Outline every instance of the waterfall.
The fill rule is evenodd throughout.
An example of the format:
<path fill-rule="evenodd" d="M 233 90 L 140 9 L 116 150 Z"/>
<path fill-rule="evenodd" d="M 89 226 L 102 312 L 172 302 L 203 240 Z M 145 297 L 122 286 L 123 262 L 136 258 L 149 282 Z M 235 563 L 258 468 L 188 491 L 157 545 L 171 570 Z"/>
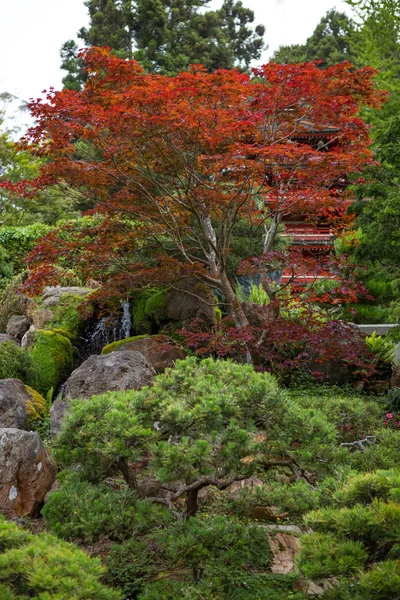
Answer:
<path fill-rule="evenodd" d="M 81 339 L 84 344 L 84 349 L 83 354 L 85 358 L 93 354 L 100 354 L 103 347 L 113 342 L 128 338 L 130 337 L 132 322 L 129 301 L 121 301 L 121 305 L 122 313 L 120 317 L 108 318 L 104 317 L 97 322 L 92 329 L 87 332 Z"/>
<path fill-rule="evenodd" d="M 120 339 L 125 339 L 130 337 L 131 328 L 132 324 L 129 301 L 126 301 L 122 302 L 122 307 L 123 311 L 121 323 L 122 331 L 124 335 L 124 337 Z"/>

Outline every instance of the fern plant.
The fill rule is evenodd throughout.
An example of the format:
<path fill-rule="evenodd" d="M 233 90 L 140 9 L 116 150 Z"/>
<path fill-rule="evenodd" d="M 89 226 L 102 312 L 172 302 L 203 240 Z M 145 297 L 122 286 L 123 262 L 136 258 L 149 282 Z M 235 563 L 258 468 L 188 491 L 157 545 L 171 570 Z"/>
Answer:
<path fill-rule="evenodd" d="M 365 340 L 366 344 L 370 351 L 374 353 L 376 357 L 377 361 L 383 361 L 381 362 L 391 363 L 394 357 L 395 349 L 395 344 L 391 340 L 384 337 L 376 335 L 374 331 L 371 335 L 366 337 Z"/>
<path fill-rule="evenodd" d="M 400 388 L 396 387 L 398 388 L 393 388 L 389 390 L 388 391 L 385 399 L 387 406 L 387 410 L 392 413 L 400 413 Z"/>

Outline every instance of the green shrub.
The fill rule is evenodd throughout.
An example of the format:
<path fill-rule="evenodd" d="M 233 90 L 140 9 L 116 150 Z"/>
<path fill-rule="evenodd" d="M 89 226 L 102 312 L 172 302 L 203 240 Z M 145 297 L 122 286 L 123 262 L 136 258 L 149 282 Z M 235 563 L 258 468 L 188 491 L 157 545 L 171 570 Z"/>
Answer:
<path fill-rule="evenodd" d="M 390 321 L 388 322 L 395 323 L 399 323 L 400 321 L 400 301 L 396 300 L 390 303 L 389 310 L 389 315 Z"/>
<path fill-rule="evenodd" d="M 85 481 L 81 481 L 77 474 L 64 472 L 57 477 L 61 480 L 61 487 L 49 496 L 48 501 L 42 511 L 46 524 L 52 532 L 58 536 L 68 540 L 77 540 L 90 543 L 98 540 L 100 536 L 105 536 L 114 541 L 120 541 L 133 538 L 145 532 L 168 523 L 172 518 L 169 512 L 164 508 L 146 501 L 139 501 L 134 492 L 126 488 L 115 490 L 104 484 L 94 486 Z"/>
<path fill-rule="evenodd" d="M 267 373 L 258 373 L 249 365 L 240 365 L 227 361 L 208 359 L 199 361 L 192 357 L 176 363 L 174 368 L 155 378 L 152 387 L 138 391 L 112 392 L 82 402 L 73 400 L 55 449 L 57 459 L 61 468 L 79 464 L 82 474 L 90 481 L 100 481 L 110 464 L 120 471 L 129 486 L 137 489 L 141 468 L 130 468 L 132 464 L 147 465 L 147 472 L 161 482 L 181 482 L 181 489 L 196 482 L 196 487 L 190 494 L 185 491 L 177 493 L 185 498 L 184 514 L 194 514 L 197 509 L 197 494 L 204 485 L 228 486 L 224 482 L 258 473 L 263 474 L 271 461 L 271 469 L 286 469 L 293 474 L 293 469 L 314 469 L 322 465 L 323 473 L 333 471 L 336 467 L 327 459 L 330 451 L 336 457 L 336 428 L 321 411 L 314 408 L 304 408 L 286 398 L 273 377 Z M 344 458 L 351 456 L 346 447 L 339 451 Z"/>
<path fill-rule="evenodd" d="M 51 389 L 55 390 L 59 384 L 68 377 L 72 369 L 73 363 L 72 346 L 70 340 L 56 332 L 49 330 L 36 330 L 35 333 L 34 343 L 29 352 L 34 369 L 34 374 L 31 386 L 46 397 Z"/>
<path fill-rule="evenodd" d="M 13 275 L 13 270 L 11 264 L 10 266 L 9 258 L 8 254 L 4 248 L 0 245 L 0 289 L 5 289 Z"/>
<path fill-rule="evenodd" d="M 99 559 L 93 559 L 77 548 L 52 536 L 43 534 L 33 535 L 19 528 L 16 524 L 7 522 L 0 515 L 0 598 L 7 600 L 22 600 L 26 598 L 36 598 L 40 600 L 49 600 L 53 598 L 60 600 L 122 600 L 121 593 L 108 587 L 101 583 L 100 579 L 105 573 L 105 568 L 101 566 Z"/>
<path fill-rule="evenodd" d="M 359 324 L 368 324 L 391 323 L 396 322 L 391 315 L 390 309 L 387 307 L 377 305 L 357 303 L 350 306 L 343 310 L 341 318 Z M 355 312 L 350 312 L 350 308 Z"/>
<path fill-rule="evenodd" d="M 275 521 L 275 514 L 284 514 L 291 520 L 297 520 L 306 512 L 316 508 L 320 507 L 322 503 L 326 503 L 325 495 L 329 495 L 326 489 L 329 485 L 314 487 L 304 480 L 300 479 L 292 483 L 284 483 L 281 481 L 276 481 L 276 477 L 272 476 L 266 483 L 267 485 L 262 487 L 248 488 L 244 488 L 237 497 L 229 501 L 229 509 L 236 514 L 245 515 L 255 514 L 255 507 L 272 507 L 270 520 Z"/>
<path fill-rule="evenodd" d="M 371 335 L 366 337 L 365 340 L 367 346 L 376 356 L 377 360 L 382 362 L 391 363 L 394 357 L 395 347 L 395 343 L 385 337 L 376 335 L 375 331 Z"/>
<path fill-rule="evenodd" d="M 396 387 L 389 390 L 386 395 L 385 400 L 386 408 L 387 412 L 395 413 L 400 412 L 400 388 Z"/>
<path fill-rule="evenodd" d="M 304 408 L 317 409 L 325 415 L 336 428 L 338 443 L 349 442 L 374 434 L 377 428 L 381 426 L 382 418 L 382 406 L 377 402 L 375 397 L 369 397 L 350 388 L 319 386 L 314 385 L 306 388 L 293 388 L 288 391 L 290 398 Z"/>
<path fill-rule="evenodd" d="M 34 365 L 30 355 L 27 351 L 22 349 L 13 342 L 9 341 L 0 343 L 0 379 L 13 378 L 19 379 L 28 384 L 34 376 Z"/>
<path fill-rule="evenodd" d="M 378 499 L 386 501 L 392 500 L 396 498 L 400 489 L 400 471 L 395 469 L 390 470 L 379 470 L 367 473 L 357 474 L 353 474 L 340 490 L 335 496 L 335 501 L 339 503 L 343 506 L 353 506 L 357 504 L 371 504 L 374 499 Z"/>
<path fill-rule="evenodd" d="M 0 229 L 0 244 L 8 254 L 10 261 L 10 265 L 15 273 L 20 273 L 25 267 L 23 262 L 27 255 L 34 247 L 38 239 L 39 239 L 51 231 L 52 227 L 39 223 L 20 227 L 18 226 L 2 226 Z"/>
<path fill-rule="evenodd" d="M 225 585 L 220 578 L 202 578 L 198 584 L 171 579 L 155 581 L 146 586 L 139 596 L 138 600 L 213 600 L 303 600 L 304 596 L 300 593 L 294 591 L 294 578 L 289 575 L 271 575 L 267 573 L 259 574 L 252 573 L 248 574 L 242 571 L 235 579 L 232 575 Z"/>
<path fill-rule="evenodd" d="M 319 579 L 343 575 L 350 576 L 357 573 L 360 568 L 364 566 L 368 558 L 368 554 L 361 542 L 349 540 L 343 540 L 332 535 L 315 533 L 310 535 L 302 536 L 301 565 L 302 574 L 311 579 Z"/>
<path fill-rule="evenodd" d="M 359 600 L 372 599 L 396 599 L 400 590 L 400 472 L 397 468 L 392 470 L 353 476 L 334 497 L 343 508 L 327 508 L 309 513 L 305 519 L 306 524 L 312 528 L 314 533 L 302 537 L 302 547 L 299 558 L 299 567 L 303 574 L 314 579 L 330 576 L 338 576 L 338 583 L 326 594 L 327 598 L 340 600 L 354 598 Z M 356 580 L 348 579 L 352 575 Z"/>
<path fill-rule="evenodd" d="M 220 517 L 194 518 L 187 521 L 179 521 L 162 530 L 145 535 L 139 540 L 132 540 L 114 548 L 107 561 L 109 569 L 108 581 L 121 588 L 127 597 L 154 598 L 174 598 L 189 597 L 183 595 L 185 589 L 191 588 L 195 594 L 191 597 L 202 597 L 203 590 L 206 598 L 258 598 L 253 595 L 254 589 L 249 592 L 249 579 L 255 581 L 268 570 L 272 560 L 272 555 L 265 531 L 257 526 L 247 526 L 232 518 Z M 161 586 L 157 580 L 162 580 Z"/>

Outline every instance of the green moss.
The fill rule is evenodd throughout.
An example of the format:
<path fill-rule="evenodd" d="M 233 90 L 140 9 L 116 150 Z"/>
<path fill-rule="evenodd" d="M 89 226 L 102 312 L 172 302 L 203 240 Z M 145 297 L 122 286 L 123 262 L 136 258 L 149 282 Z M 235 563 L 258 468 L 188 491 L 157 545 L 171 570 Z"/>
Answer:
<path fill-rule="evenodd" d="M 150 290 L 145 290 L 135 293 L 133 299 L 133 305 L 132 312 L 134 329 L 137 334 L 143 334 L 155 332 L 161 320 L 164 308 L 166 290 L 161 290 L 154 289 Z"/>
<path fill-rule="evenodd" d="M 50 307 L 55 317 L 46 325 L 46 329 L 53 330 L 53 331 L 64 330 L 63 335 L 72 339 L 76 339 L 78 336 L 81 323 L 81 317 L 78 310 L 79 306 L 88 298 L 70 293 L 62 296 L 57 305 Z"/>
<path fill-rule="evenodd" d="M 71 371 L 73 363 L 72 356 L 72 346 L 70 340 L 66 337 L 54 331 L 44 330 L 37 330 L 35 333 L 35 340 L 32 348 L 30 354 L 34 368 L 34 374 L 31 386 L 45 396 L 51 388 L 55 389 L 61 382 L 67 378 Z"/>
<path fill-rule="evenodd" d="M 146 334 L 142 335 L 139 335 L 127 338 L 117 341 L 111 343 L 103 347 L 101 354 L 107 354 L 112 352 L 118 347 L 127 343 L 132 342 L 139 339 L 143 339 L 148 337 L 150 337 Z"/>

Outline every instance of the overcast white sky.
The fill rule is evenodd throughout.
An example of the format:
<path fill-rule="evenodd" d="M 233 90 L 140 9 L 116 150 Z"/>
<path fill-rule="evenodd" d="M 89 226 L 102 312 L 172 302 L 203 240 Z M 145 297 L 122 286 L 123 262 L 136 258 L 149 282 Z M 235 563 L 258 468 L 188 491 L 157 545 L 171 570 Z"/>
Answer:
<path fill-rule="evenodd" d="M 60 90 L 62 74 L 60 67 L 59 49 L 64 41 L 76 37 L 76 32 L 88 22 L 87 12 L 82 0 L 0 0 L 0 92 L 7 91 L 27 100 L 31 97 L 38 97 L 42 90 L 51 86 Z M 244 5 L 254 10 L 257 22 L 266 25 L 266 41 L 270 47 L 263 57 L 265 63 L 270 54 L 281 45 L 304 42 L 328 9 L 334 8 L 351 14 L 350 10 L 343 0 L 243 0 Z M 212 0 L 212 7 L 219 7 L 221 0 Z"/>

